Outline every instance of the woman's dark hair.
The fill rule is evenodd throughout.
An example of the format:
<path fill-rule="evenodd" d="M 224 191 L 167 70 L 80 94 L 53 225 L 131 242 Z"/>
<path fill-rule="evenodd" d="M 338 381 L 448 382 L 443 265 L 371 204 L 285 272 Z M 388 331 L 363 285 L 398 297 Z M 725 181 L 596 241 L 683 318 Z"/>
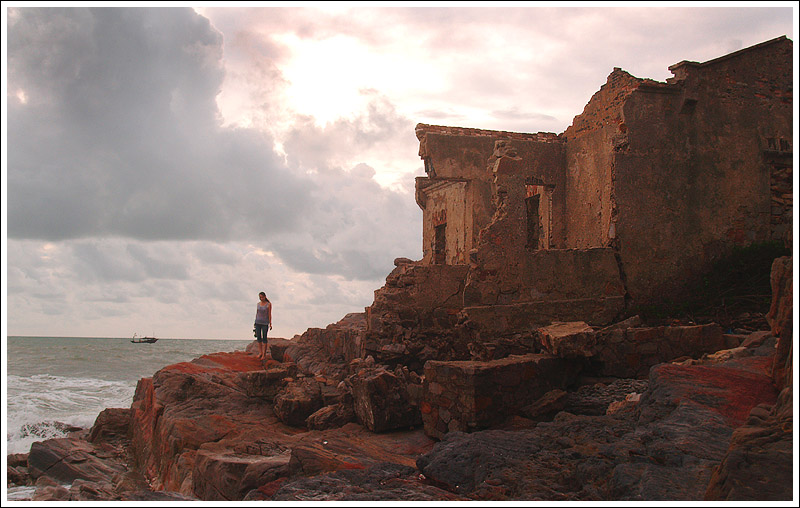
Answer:
<path fill-rule="evenodd" d="M 264 295 L 265 299 L 269 302 L 271 303 L 269 299 L 267 298 L 266 293 L 262 291 L 262 292 L 259 293 L 259 296 Z"/>

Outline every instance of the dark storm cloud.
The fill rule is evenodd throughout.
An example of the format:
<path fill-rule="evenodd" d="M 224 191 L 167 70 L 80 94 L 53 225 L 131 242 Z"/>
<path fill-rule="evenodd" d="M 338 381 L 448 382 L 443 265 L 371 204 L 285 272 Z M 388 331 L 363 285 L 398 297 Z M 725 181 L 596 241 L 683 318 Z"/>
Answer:
<path fill-rule="evenodd" d="M 290 230 L 305 203 L 307 182 L 288 171 L 272 149 L 273 141 L 254 131 L 221 129 L 215 98 L 225 75 L 221 62 L 222 38 L 205 19 L 189 9 L 87 9 L 19 8 L 9 15 L 8 79 L 9 83 L 8 138 L 8 231 L 11 238 L 61 239 L 112 234 L 143 239 L 228 239 Z"/>
<path fill-rule="evenodd" d="M 342 161 L 358 156 L 360 150 L 388 147 L 401 131 L 413 138 L 413 125 L 373 90 L 362 91 L 373 98 L 365 114 L 320 129 L 301 117 L 284 144 L 290 166 L 272 148 L 275 141 L 256 129 L 223 128 L 215 100 L 224 79 L 221 37 L 205 18 L 188 9 L 21 9 L 9 16 L 9 68 L 8 235 L 15 239 L 57 240 L 114 237 L 142 240 L 249 240 L 266 249 L 273 249 L 289 266 L 312 273 L 341 274 L 350 279 L 374 278 L 388 272 L 398 249 L 419 243 L 412 225 L 419 219 L 412 197 L 382 188 L 367 174 L 342 169 Z M 142 281 L 151 278 L 183 279 L 186 275 L 175 265 L 158 265 L 159 255 L 130 251 L 110 252 L 84 242 L 75 246 L 81 272 L 98 280 Z"/>
<path fill-rule="evenodd" d="M 70 269 L 76 275 L 84 280 L 141 282 L 150 279 L 187 280 L 189 276 L 185 262 L 176 247 L 170 249 L 163 246 L 155 247 L 119 241 L 110 242 L 81 241 L 72 245 Z"/>
<path fill-rule="evenodd" d="M 419 210 L 414 203 L 413 195 L 389 192 L 379 186 L 372 178 L 373 169 L 365 165 L 361 165 L 348 172 L 338 168 L 329 168 L 315 177 L 318 185 L 312 192 L 312 198 L 319 213 L 303 218 L 304 226 L 297 234 L 278 238 L 270 244 L 288 266 L 298 271 L 315 274 L 339 274 L 348 279 L 380 279 L 391 271 L 393 259 L 400 256 L 415 257 L 421 234 L 417 229 Z"/>

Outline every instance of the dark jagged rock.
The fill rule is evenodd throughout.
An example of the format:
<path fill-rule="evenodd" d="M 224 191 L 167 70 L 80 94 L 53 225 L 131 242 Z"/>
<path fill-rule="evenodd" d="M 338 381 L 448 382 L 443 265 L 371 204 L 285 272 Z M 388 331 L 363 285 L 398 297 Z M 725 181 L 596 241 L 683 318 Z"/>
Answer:
<path fill-rule="evenodd" d="M 118 442 L 128 438 L 131 416 L 131 412 L 130 408 L 107 408 L 100 412 L 94 424 L 90 430 L 89 441 L 94 443 L 103 442 Z"/>
<path fill-rule="evenodd" d="M 368 429 L 374 432 L 379 432 L 422 425 L 422 420 L 417 401 L 412 401 L 409 391 L 409 383 L 404 375 L 397 375 L 382 368 L 367 370 L 349 378 L 349 382 L 352 386 L 352 392 L 354 408 L 358 421 Z"/>
<path fill-rule="evenodd" d="M 733 365 L 683 367 L 665 364 L 654 368 L 638 409 L 598 415 L 577 415 L 561 411 L 552 422 L 539 423 L 534 429 L 513 432 L 493 430 L 472 433 L 450 432 L 427 454 L 416 463 L 424 475 L 436 484 L 452 492 L 475 499 L 516 500 L 702 500 L 712 471 L 723 457 L 734 429 L 743 422 L 752 407 L 775 396 L 767 375 L 768 362 L 753 356 L 747 359 L 747 369 L 740 369 Z M 723 392 L 722 384 L 739 388 Z"/>
<path fill-rule="evenodd" d="M 357 420 L 352 404 L 340 404 L 331 405 L 324 407 L 315 412 L 306 419 L 306 427 L 310 430 L 322 430 L 341 427 Z"/>
<path fill-rule="evenodd" d="M 752 409 L 746 423 L 734 431 L 726 454 L 720 465 L 714 470 L 705 494 L 705 500 L 744 501 L 781 501 L 791 499 L 793 495 L 793 442 L 792 423 L 793 419 L 792 402 L 793 387 L 787 387 L 781 393 L 776 405 L 762 404 Z"/>
<path fill-rule="evenodd" d="M 627 395 L 634 393 L 643 393 L 648 385 L 648 380 L 624 379 L 617 379 L 607 383 L 598 383 L 582 386 L 575 391 L 567 394 L 563 409 L 573 414 L 594 415 L 605 415 L 610 403 L 624 400 Z"/>
<path fill-rule="evenodd" d="M 324 406 L 322 391 L 317 382 L 311 379 L 305 379 L 300 382 L 294 382 L 290 383 L 274 397 L 274 410 L 277 417 L 284 423 L 291 426 L 300 427 L 304 426 L 307 418 Z"/>
<path fill-rule="evenodd" d="M 119 458 L 119 451 L 109 447 L 95 446 L 88 442 L 77 438 L 56 438 L 32 444 L 28 460 L 29 473 L 34 480 L 44 476 L 70 485 L 74 480 L 79 479 L 95 482 L 103 481 L 124 470 L 125 466 Z"/>

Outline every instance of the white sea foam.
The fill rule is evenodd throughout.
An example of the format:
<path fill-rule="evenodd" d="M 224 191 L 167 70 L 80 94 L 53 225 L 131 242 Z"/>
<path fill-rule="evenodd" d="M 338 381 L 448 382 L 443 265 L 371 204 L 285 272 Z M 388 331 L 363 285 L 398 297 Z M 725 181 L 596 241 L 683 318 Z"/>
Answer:
<path fill-rule="evenodd" d="M 7 399 L 6 414 L 8 453 L 28 453 L 33 442 L 65 435 L 65 428 L 69 426 L 89 428 L 104 408 L 130 407 L 137 381 L 143 377 L 149 377 L 164 366 L 197 358 L 203 354 L 244 349 L 249 341 L 163 339 L 154 344 L 132 344 L 129 339 L 117 338 L 14 337 L 7 337 Z"/>
<path fill-rule="evenodd" d="M 135 387 L 126 382 L 108 381 L 91 378 L 73 378 L 43 374 L 39 374 L 28 377 L 12 375 L 7 376 L 7 440 L 9 453 L 21 453 L 29 451 L 31 444 L 35 441 L 66 436 L 65 427 L 70 426 L 88 428 L 93 424 L 99 412 L 108 407 L 130 407 Z"/>
<path fill-rule="evenodd" d="M 36 488 L 33 486 L 20 486 L 16 487 L 8 487 L 7 492 L 7 501 L 27 501 L 31 500 Z"/>

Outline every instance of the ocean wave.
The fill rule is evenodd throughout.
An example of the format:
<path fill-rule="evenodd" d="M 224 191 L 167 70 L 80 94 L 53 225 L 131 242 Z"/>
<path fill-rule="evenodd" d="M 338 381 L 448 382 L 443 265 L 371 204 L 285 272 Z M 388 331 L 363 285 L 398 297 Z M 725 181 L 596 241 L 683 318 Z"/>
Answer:
<path fill-rule="evenodd" d="M 130 407 L 136 387 L 124 382 L 108 381 L 92 378 L 72 378 L 42 374 L 27 377 L 11 375 L 7 376 L 7 433 L 8 453 L 28 453 L 32 442 L 67 436 L 68 431 L 75 428 L 89 428 L 103 409 L 111 407 Z"/>

